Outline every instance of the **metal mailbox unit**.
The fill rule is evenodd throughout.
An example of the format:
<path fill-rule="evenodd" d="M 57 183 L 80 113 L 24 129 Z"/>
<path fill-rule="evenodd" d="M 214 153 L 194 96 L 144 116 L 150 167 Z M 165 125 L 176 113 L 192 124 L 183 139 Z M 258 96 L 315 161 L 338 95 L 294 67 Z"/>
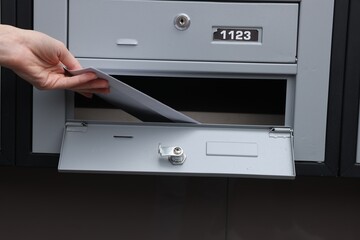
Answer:
<path fill-rule="evenodd" d="M 109 112 L 110 117 L 106 117 L 103 108 L 81 114 L 72 93 L 34 91 L 33 104 L 33 153 L 60 153 L 59 171 L 187 175 L 293 178 L 295 174 L 294 161 L 323 162 L 325 158 L 325 147 L 333 10 L 334 0 L 270 1 L 243 1 L 235 2 L 120 0 L 116 1 L 98 0 L 34 0 L 34 28 L 47 33 L 66 43 L 70 50 L 84 67 L 95 67 L 121 80 L 134 77 L 144 78 L 147 85 L 169 93 L 181 105 L 182 100 L 193 101 L 194 107 L 200 100 L 196 96 L 208 91 L 206 86 L 215 81 L 212 92 L 204 93 L 209 98 L 208 105 L 216 105 L 210 100 L 217 97 L 217 91 L 228 91 L 233 110 L 240 104 L 241 86 L 245 82 L 250 84 L 255 95 L 260 85 L 273 85 L 268 91 L 269 97 L 263 101 L 274 105 L 279 82 L 284 90 L 282 94 L 284 112 L 279 120 L 261 121 L 261 124 L 241 120 L 243 112 L 227 113 L 226 103 L 210 112 L 202 111 L 201 106 L 184 113 L 205 124 L 183 123 L 154 123 L 129 120 L 128 116 L 115 110 Z M 179 90 L 183 82 L 188 87 Z M 194 84 L 196 91 L 188 93 Z M 242 105 L 251 104 L 243 100 Z M 160 82 L 169 86 L 156 85 Z"/>

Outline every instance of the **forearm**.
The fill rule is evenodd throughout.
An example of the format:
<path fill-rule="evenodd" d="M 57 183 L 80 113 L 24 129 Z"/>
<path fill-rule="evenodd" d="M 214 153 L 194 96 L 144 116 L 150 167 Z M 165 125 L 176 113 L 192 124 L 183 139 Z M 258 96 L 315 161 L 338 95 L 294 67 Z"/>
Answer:
<path fill-rule="evenodd" d="M 12 26 L 0 24 L 0 65 L 5 67 L 12 68 L 16 66 L 21 58 L 21 47 L 24 40 L 23 37 L 22 30 Z"/>

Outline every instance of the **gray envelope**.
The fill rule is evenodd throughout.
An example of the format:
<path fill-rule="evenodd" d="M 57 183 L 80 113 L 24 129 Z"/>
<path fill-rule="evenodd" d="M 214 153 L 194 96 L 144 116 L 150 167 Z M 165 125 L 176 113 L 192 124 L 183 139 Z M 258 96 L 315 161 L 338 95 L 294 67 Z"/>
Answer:
<path fill-rule="evenodd" d="M 152 122 L 167 122 L 190 123 L 194 123 L 199 124 L 199 122 L 181 113 L 166 105 L 134 88 L 107 74 L 95 68 L 90 67 L 79 70 L 69 70 L 65 69 L 69 74 L 74 75 L 78 75 L 87 72 L 92 72 L 96 74 L 99 78 L 103 79 L 108 80 L 110 87 L 110 94 L 95 94 L 103 99 L 129 113 L 143 121 Z"/>

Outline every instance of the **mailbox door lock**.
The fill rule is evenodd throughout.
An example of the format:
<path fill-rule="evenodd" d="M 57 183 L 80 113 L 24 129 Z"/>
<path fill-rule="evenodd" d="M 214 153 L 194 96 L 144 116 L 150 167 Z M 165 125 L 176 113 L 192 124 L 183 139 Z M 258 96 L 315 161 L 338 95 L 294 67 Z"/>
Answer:
<path fill-rule="evenodd" d="M 165 157 L 174 165 L 182 165 L 184 162 L 186 158 L 186 156 L 182 148 L 178 146 L 172 147 L 164 147 L 159 144 L 158 153 L 159 151 L 160 157 Z"/>
<path fill-rule="evenodd" d="M 174 20 L 174 24 L 177 29 L 182 31 L 188 29 L 190 25 L 190 18 L 187 14 L 181 13 L 176 16 Z"/>

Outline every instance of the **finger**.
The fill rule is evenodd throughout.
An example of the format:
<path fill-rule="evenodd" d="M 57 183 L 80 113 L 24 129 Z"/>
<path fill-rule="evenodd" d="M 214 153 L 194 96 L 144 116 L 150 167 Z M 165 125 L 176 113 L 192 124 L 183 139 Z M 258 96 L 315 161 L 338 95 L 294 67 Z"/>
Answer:
<path fill-rule="evenodd" d="M 51 80 L 48 82 L 54 82 L 53 86 L 49 86 L 52 88 L 55 89 L 76 89 L 76 87 L 81 86 L 88 86 L 86 87 L 80 87 L 83 88 L 87 88 L 91 87 L 94 83 L 88 84 L 86 84 L 92 81 L 93 81 L 98 78 L 97 77 L 95 73 L 84 73 L 84 74 L 68 77 L 61 77 L 57 79 Z M 97 87 L 92 87 L 95 88 Z"/>
<path fill-rule="evenodd" d="M 59 59 L 62 63 L 65 66 L 69 69 L 71 70 L 80 69 L 82 68 L 79 62 L 78 61 L 70 52 L 65 46 L 65 45 L 61 43 L 59 49 L 58 57 Z"/>
<path fill-rule="evenodd" d="M 70 89 L 72 90 L 76 90 L 93 89 L 107 89 L 109 88 L 109 84 L 107 80 L 100 79 L 96 79 L 82 84 L 80 84 Z"/>

